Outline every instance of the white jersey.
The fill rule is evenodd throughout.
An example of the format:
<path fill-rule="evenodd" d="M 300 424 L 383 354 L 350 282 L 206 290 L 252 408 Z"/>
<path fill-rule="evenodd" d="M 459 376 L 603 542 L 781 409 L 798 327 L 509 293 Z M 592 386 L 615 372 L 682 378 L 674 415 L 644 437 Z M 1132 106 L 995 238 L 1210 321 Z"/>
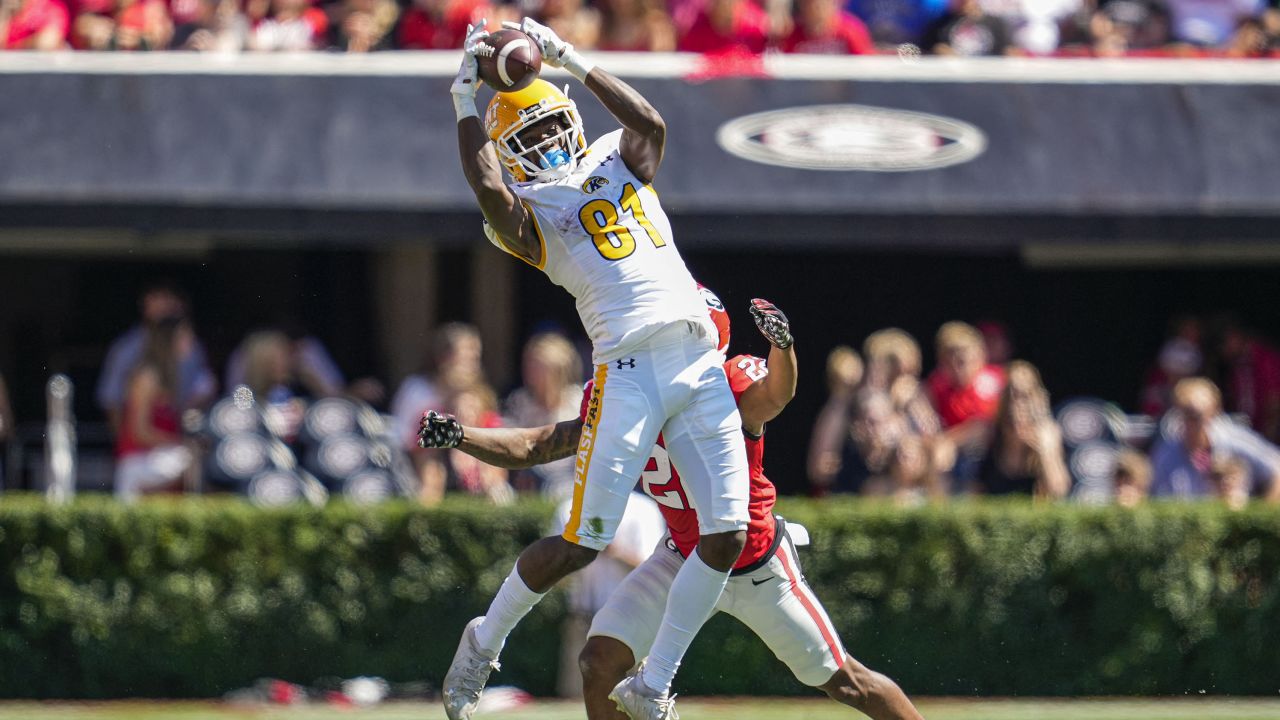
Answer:
<path fill-rule="evenodd" d="M 600 364 L 628 354 L 660 328 L 679 321 L 691 320 L 706 326 L 708 339 L 717 337 L 694 281 L 673 242 L 670 224 L 653 189 L 636 178 L 623 161 L 619 149 L 621 129 L 600 137 L 579 161 L 575 170 L 563 179 L 550 182 L 535 181 L 512 184 L 511 189 L 532 216 L 536 233 L 542 247 L 542 261 L 537 267 L 574 296 L 581 321 L 593 344 L 593 362 Z M 486 234 L 497 247 L 507 251 L 486 223 Z"/>

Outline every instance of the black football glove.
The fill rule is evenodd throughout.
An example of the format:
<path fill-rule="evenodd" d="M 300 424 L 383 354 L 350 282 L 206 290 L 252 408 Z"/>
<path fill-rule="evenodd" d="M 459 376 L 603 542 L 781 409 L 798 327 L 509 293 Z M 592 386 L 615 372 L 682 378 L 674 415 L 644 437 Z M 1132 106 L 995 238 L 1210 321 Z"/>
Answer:
<path fill-rule="evenodd" d="M 437 449 L 445 449 L 456 448 L 463 439 L 463 428 L 460 422 L 452 415 L 430 411 L 423 415 L 418 436 L 418 444 L 420 448 Z"/>
<path fill-rule="evenodd" d="M 771 302 L 757 298 L 752 300 L 749 309 L 752 317 L 760 331 L 772 345 L 780 349 L 786 349 L 792 346 L 794 339 L 790 331 L 789 322 L 785 314 Z"/>

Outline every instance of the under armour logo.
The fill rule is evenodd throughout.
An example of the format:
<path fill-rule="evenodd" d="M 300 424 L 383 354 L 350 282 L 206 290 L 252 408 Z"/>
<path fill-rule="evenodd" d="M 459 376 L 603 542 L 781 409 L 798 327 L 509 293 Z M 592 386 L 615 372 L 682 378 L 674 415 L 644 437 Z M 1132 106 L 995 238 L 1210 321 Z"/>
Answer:
<path fill-rule="evenodd" d="M 637 366 L 634 358 L 630 358 L 626 360 L 619 359 L 616 361 L 617 367 L 620 371 L 625 366 L 633 369 Z"/>

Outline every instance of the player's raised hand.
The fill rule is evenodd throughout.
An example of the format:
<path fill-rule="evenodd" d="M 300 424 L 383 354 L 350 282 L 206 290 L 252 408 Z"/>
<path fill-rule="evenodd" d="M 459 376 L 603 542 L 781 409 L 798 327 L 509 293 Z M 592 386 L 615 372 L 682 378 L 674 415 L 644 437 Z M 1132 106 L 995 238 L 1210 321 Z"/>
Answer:
<path fill-rule="evenodd" d="M 527 17 L 518 24 L 510 21 L 504 22 L 504 27 L 519 30 L 529 36 L 538 46 L 542 54 L 543 62 L 557 68 L 563 68 L 584 84 L 587 76 L 595 65 L 577 52 L 572 44 L 561 39 L 554 30 Z"/>
<path fill-rule="evenodd" d="M 422 418 L 418 435 L 418 443 L 419 447 L 431 449 L 443 449 L 456 448 L 461 442 L 463 438 L 463 428 L 460 422 L 452 415 L 429 411 Z"/>
<path fill-rule="evenodd" d="M 789 321 L 784 313 L 772 303 L 763 299 L 756 298 L 752 300 L 749 310 L 754 321 L 761 332 L 771 344 L 780 349 L 787 349 L 793 344 L 794 340 L 789 327 Z"/>
<path fill-rule="evenodd" d="M 564 56 L 568 53 L 573 51 L 573 46 L 559 37 L 552 29 L 535 21 L 531 18 L 525 17 L 521 23 L 507 21 L 503 23 L 504 27 L 524 32 L 538 45 L 543 57 L 543 62 L 547 63 L 554 67 L 562 67 L 564 63 Z"/>
<path fill-rule="evenodd" d="M 468 25 L 467 32 L 463 45 L 463 59 L 457 76 L 450 90 L 453 95 L 468 98 L 473 101 L 478 87 L 478 66 L 476 58 L 476 51 L 481 42 L 488 34 L 486 27 L 487 21 L 482 19 L 476 25 Z"/>

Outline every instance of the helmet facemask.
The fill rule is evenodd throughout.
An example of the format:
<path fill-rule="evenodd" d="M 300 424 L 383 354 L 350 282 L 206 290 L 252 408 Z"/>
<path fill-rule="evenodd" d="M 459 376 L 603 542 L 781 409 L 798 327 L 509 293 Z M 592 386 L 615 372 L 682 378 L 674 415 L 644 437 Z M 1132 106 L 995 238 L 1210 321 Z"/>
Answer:
<path fill-rule="evenodd" d="M 576 167 L 578 160 L 585 154 L 586 146 L 581 120 L 572 101 L 544 99 L 537 104 L 520 111 L 521 122 L 513 124 L 495 140 L 497 151 L 503 162 L 517 179 L 524 178 L 546 182 L 560 179 L 570 174 Z M 547 119 L 558 115 L 561 122 L 561 131 L 552 136 L 529 146 L 521 136 L 522 132 Z"/>

